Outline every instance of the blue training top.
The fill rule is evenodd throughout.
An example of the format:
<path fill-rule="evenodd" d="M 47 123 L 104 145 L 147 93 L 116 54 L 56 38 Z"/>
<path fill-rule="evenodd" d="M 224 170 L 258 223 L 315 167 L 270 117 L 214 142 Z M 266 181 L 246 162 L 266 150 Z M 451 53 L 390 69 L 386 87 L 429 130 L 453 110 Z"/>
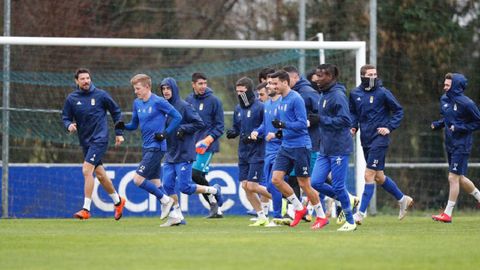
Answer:
<path fill-rule="evenodd" d="M 312 147 L 311 141 L 308 133 L 307 122 L 307 115 L 304 101 L 300 94 L 292 90 L 291 90 L 287 95 L 283 97 L 279 109 L 279 120 L 285 124 L 285 128 L 281 131 L 283 132 L 282 146 L 288 148 L 296 148 L 305 147 L 310 150 Z"/>

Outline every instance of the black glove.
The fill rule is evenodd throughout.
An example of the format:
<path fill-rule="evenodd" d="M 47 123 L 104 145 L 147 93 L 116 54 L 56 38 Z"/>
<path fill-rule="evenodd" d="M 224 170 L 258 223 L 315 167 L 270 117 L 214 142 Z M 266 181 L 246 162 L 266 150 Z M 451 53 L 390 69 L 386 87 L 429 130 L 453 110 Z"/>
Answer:
<path fill-rule="evenodd" d="M 309 113 L 311 114 L 308 114 L 307 118 L 310 123 L 310 127 L 314 127 L 318 126 L 318 125 L 320 121 L 320 117 L 319 115 L 314 113 Z"/>
<path fill-rule="evenodd" d="M 154 136 L 155 140 L 159 141 L 163 141 L 166 137 L 166 133 L 164 132 L 160 133 L 155 133 Z"/>
<path fill-rule="evenodd" d="M 227 129 L 226 135 L 227 139 L 232 139 L 237 137 L 238 135 L 238 133 L 233 129 L 229 129 L 228 131 Z"/>
<path fill-rule="evenodd" d="M 179 139 L 183 139 L 184 135 L 185 135 L 185 131 L 182 129 L 178 129 L 176 133 L 176 137 Z"/>
<path fill-rule="evenodd" d="M 256 140 L 254 140 L 249 136 L 243 136 L 245 137 L 241 137 L 243 138 L 241 139 L 244 144 L 248 144 L 256 142 Z"/>
<path fill-rule="evenodd" d="M 275 137 L 278 139 L 282 139 L 283 138 L 283 134 L 282 130 L 277 130 L 276 134 L 275 132 Z"/>
<path fill-rule="evenodd" d="M 117 129 L 124 130 L 125 128 L 125 123 L 122 121 L 120 121 L 115 124 L 115 129 Z"/>
<path fill-rule="evenodd" d="M 272 125 L 276 128 L 285 128 L 285 123 L 284 123 L 277 119 L 276 119 L 272 121 Z"/>

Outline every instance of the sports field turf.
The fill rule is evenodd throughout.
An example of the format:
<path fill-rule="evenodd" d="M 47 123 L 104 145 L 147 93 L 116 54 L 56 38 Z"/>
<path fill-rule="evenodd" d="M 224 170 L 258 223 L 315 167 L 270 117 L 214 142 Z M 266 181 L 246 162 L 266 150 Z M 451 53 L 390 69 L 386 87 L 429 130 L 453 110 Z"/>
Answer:
<path fill-rule="evenodd" d="M 161 228 L 159 218 L 124 218 L 118 222 L 111 219 L 92 219 L 85 221 L 70 219 L 0 219 L 0 269 L 90 269 L 240 269 L 244 270 L 263 269 L 468 269 L 480 269 L 480 213 L 457 213 L 452 224 L 435 223 L 425 214 L 417 214 L 399 222 L 395 216 L 385 215 L 367 218 L 357 231 L 349 233 L 335 232 L 338 227 L 332 218 L 330 225 L 319 231 L 311 231 L 309 223 L 302 222 L 298 227 L 254 228 L 246 226 L 250 223 L 247 216 L 228 217 L 221 220 L 209 220 L 199 217 L 187 217 L 188 226 Z"/>

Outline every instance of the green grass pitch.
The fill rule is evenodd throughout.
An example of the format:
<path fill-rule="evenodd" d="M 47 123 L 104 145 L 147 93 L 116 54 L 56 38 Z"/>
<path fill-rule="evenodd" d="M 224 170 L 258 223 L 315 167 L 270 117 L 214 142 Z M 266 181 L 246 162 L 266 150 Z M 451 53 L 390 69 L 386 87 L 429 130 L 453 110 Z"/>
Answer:
<path fill-rule="evenodd" d="M 339 233 L 334 218 L 323 230 L 311 231 L 309 223 L 302 222 L 298 227 L 254 228 L 246 226 L 250 223 L 248 216 L 228 216 L 221 220 L 209 220 L 199 217 L 187 217 L 187 226 L 159 228 L 161 221 L 157 218 L 124 218 L 117 222 L 112 219 L 101 219 L 95 218 L 85 221 L 70 219 L 0 219 L 0 269 L 89 269 L 240 269 L 244 270 L 263 269 L 453 269 L 480 269 L 480 214 L 470 213 L 456 213 L 452 225 L 433 222 L 427 214 L 415 214 L 399 222 L 395 216 L 383 215 L 368 218 L 355 232 Z"/>

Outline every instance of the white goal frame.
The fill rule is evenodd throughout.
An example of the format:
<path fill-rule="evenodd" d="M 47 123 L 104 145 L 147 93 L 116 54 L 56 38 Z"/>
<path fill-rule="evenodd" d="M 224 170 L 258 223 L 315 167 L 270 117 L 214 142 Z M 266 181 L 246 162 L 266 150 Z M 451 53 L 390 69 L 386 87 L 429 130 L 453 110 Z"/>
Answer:
<path fill-rule="evenodd" d="M 124 47 L 147 48 L 194 48 L 217 49 L 315 49 L 350 50 L 355 52 L 355 67 L 356 85 L 360 85 L 360 67 L 366 64 L 366 41 L 301 41 L 249 40 L 203 40 L 181 39 L 138 39 L 116 38 L 74 38 L 52 37 L 26 37 L 4 36 L 0 38 L 0 45 L 52 46 L 70 46 L 93 47 Z M 363 192 L 364 184 L 364 174 L 366 163 L 363 156 L 363 150 L 361 146 L 359 132 L 357 132 L 356 138 L 355 161 L 355 170 L 356 190 L 357 196 Z M 9 179 L 2 179 L 3 183 Z M 11 108 L 3 108 L 3 110 L 8 110 Z M 3 209 L 4 211 L 9 209 Z"/>

